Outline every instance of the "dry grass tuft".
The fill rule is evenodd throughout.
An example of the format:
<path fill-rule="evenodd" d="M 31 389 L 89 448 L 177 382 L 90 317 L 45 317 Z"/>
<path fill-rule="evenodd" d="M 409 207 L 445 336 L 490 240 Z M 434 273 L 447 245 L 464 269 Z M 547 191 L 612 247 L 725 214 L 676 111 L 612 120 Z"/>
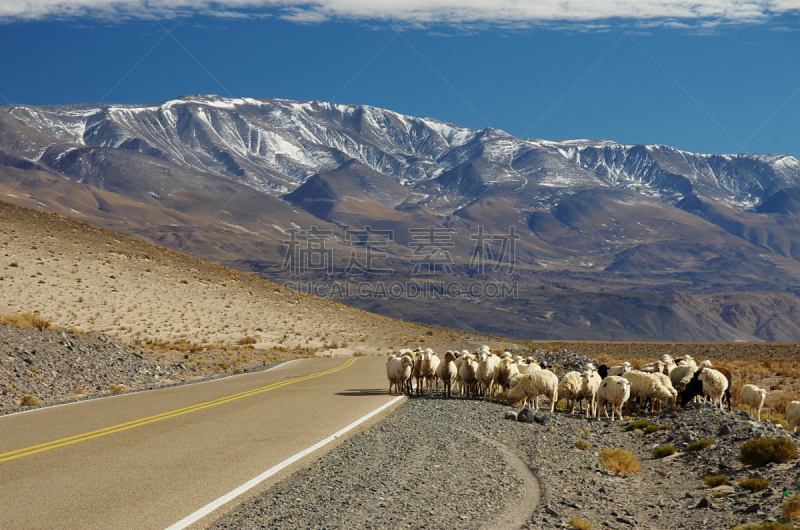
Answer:
<path fill-rule="evenodd" d="M 125 389 L 124 385 L 110 384 L 109 387 L 110 391 L 114 394 L 120 393 L 124 391 Z"/>
<path fill-rule="evenodd" d="M 257 340 L 253 337 L 249 336 L 245 336 L 244 338 L 238 340 L 236 344 L 243 345 L 249 345 L 256 344 Z"/>
<path fill-rule="evenodd" d="M 770 485 L 769 481 L 765 479 L 761 478 L 749 478 L 739 482 L 738 485 L 740 488 L 750 491 L 760 491 L 768 489 Z"/>
<path fill-rule="evenodd" d="M 641 464 L 636 456 L 629 451 L 622 449 L 603 448 L 599 453 L 599 457 L 602 465 L 608 470 L 612 472 L 617 476 L 621 475 L 629 475 L 638 473 L 642 468 Z"/>
<path fill-rule="evenodd" d="M 591 522 L 587 519 L 576 516 L 571 519 L 568 523 L 573 529 L 578 530 L 591 530 L 592 526 L 591 527 Z"/>
<path fill-rule="evenodd" d="M 669 456 L 678 452 L 678 448 L 673 445 L 665 444 L 666 445 L 661 445 L 655 448 L 651 451 L 653 458 L 658 459 L 663 458 Z"/>
<path fill-rule="evenodd" d="M 39 404 L 38 400 L 33 396 L 31 395 L 24 395 L 20 401 L 20 406 L 33 407 L 38 406 Z"/>
<path fill-rule="evenodd" d="M 793 442 L 784 438 L 774 438 L 767 437 L 758 439 L 752 439 L 745 443 L 741 446 L 739 459 L 744 465 L 758 466 L 762 466 L 773 461 L 778 463 L 787 461 L 791 459 L 797 458 L 798 454 L 796 447 Z"/>
<path fill-rule="evenodd" d="M 11 327 L 32 327 L 37 329 L 40 331 L 44 331 L 51 327 L 51 323 L 47 320 L 34 313 L 24 313 L 20 314 L 6 314 L 0 317 L 0 324 L 4 324 Z"/>
<path fill-rule="evenodd" d="M 588 450 L 592 447 L 591 443 L 583 439 L 579 439 L 574 442 L 575 447 L 581 450 Z"/>
<path fill-rule="evenodd" d="M 74 334 L 77 338 L 81 338 L 86 335 L 87 332 L 82 330 L 82 329 L 72 326 L 74 327 L 70 327 L 67 331 L 70 333 Z"/>
<path fill-rule="evenodd" d="M 786 521 L 790 522 L 800 517 L 800 495 L 795 495 L 783 501 L 781 508 L 781 515 Z"/>
<path fill-rule="evenodd" d="M 716 445 L 715 441 L 708 439 L 701 439 L 690 444 L 686 447 L 685 452 L 693 452 L 700 451 L 706 448 Z"/>
<path fill-rule="evenodd" d="M 725 475 L 707 475 L 703 478 L 706 484 L 709 488 L 714 488 L 720 486 L 725 485 L 729 479 L 729 476 Z"/>

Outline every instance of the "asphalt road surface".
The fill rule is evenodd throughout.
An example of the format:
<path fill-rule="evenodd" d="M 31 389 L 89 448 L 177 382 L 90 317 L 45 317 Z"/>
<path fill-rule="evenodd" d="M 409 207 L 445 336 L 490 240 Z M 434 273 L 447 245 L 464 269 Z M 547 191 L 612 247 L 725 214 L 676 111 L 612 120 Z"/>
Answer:
<path fill-rule="evenodd" d="M 305 359 L 285 363 L 269 371 L 241 375 L 203 383 L 111 397 L 0 417 L 0 529 L 166 529 L 282 462 L 326 438 L 397 397 L 388 395 L 384 358 L 367 357 L 348 359 Z M 236 503 L 264 489 L 335 446 L 334 442 L 298 461 L 231 502 Z M 224 513 L 224 506 L 189 527 L 200 528 Z M 377 416 L 351 433 L 377 420 Z"/>

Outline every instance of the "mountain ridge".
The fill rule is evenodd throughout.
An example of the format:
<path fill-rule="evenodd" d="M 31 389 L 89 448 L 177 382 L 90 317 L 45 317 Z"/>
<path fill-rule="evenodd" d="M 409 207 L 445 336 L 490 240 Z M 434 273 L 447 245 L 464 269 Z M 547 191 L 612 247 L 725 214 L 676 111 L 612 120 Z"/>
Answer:
<path fill-rule="evenodd" d="M 588 293 L 662 293 L 666 304 L 679 314 L 674 329 L 634 323 L 626 339 L 703 339 L 702 323 L 712 319 L 723 333 L 707 332 L 710 339 L 772 340 L 780 334 L 752 322 L 800 293 L 800 161 L 778 154 L 697 154 L 662 145 L 622 144 L 607 140 L 556 140 L 520 139 L 497 129 L 472 129 L 429 118 L 417 118 L 370 106 L 278 99 L 227 98 L 200 94 L 147 105 L 0 106 L 0 197 L 31 207 L 45 209 L 283 282 L 297 280 L 284 266 L 290 228 L 323 230 L 333 260 L 329 272 L 303 271 L 312 280 L 381 281 L 367 270 L 354 273 L 347 263 L 360 248 L 351 235 L 366 229 L 392 235 L 380 248 L 380 264 L 398 280 L 419 282 L 419 246 L 412 231 L 435 226 L 447 231 L 447 262 L 429 272 L 459 281 L 508 282 L 543 292 L 566 313 L 590 304 L 593 314 L 559 329 L 511 300 L 478 300 L 490 310 L 502 307 L 520 319 L 502 328 L 520 337 L 541 336 L 542 329 L 563 330 L 565 338 L 591 338 L 599 333 L 580 322 L 602 320 L 603 306 L 594 306 Z M 744 332 L 731 335 L 718 307 L 700 296 L 758 293 L 742 297 L 746 317 L 735 321 Z M 389 316 L 410 314 L 395 300 L 356 299 L 346 302 Z M 450 310 L 472 315 L 464 327 L 492 327 L 468 306 L 476 300 L 461 300 Z M 421 304 L 416 320 L 439 322 L 449 319 L 432 304 Z M 517 236 L 513 256 L 503 255 L 501 242 L 514 226 Z M 691 324 L 685 304 L 704 316 Z M 475 268 L 477 255 L 488 255 L 488 267 Z M 640 301 L 625 307 L 631 313 L 650 296 L 636 295 Z M 477 247 L 479 229 L 490 235 Z M 770 294 L 791 297 L 778 304 Z M 666 293 L 689 295 L 690 302 Z M 550 312 L 537 302 L 537 311 Z"/>

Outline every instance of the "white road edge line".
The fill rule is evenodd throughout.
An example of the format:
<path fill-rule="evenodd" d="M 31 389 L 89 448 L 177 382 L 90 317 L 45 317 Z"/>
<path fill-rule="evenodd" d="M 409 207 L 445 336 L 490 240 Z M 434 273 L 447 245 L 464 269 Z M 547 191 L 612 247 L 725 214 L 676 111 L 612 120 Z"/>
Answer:
<path fill-rule="evenodd" d="M 57 408 L 71 405 L 75 405 L 113 398 L 123 398 L 138 394 L 145 392 L 155 392 L 162 391 L 220 381 L 230 378 L 265 373 L 295 361 L 304 360 L 302 359 L 290 359 L 268 369 L 255 372 L 248 372 L 241 374 L 232 374 L 217 378 L 167 386 L 158 388 L 144 389 L 118 394 L 114 394 L 69 402 L 34 408 L 28 410 L 0 415 L 0 421 L 4 418 L 29 413 Z"/>
<path fill-rule="evenodd" d="M 165 530 L 181 530 L 186 528 L 235 498 L 251 489 L 278 472 L 304 457 L 326 445 L 365 421 L 405 398 L 405 396 L 401 395 L 326 438 L 301 452 L 280 463 L 225 495 L 210 503 L 183 519 L 170 526 Z"/>

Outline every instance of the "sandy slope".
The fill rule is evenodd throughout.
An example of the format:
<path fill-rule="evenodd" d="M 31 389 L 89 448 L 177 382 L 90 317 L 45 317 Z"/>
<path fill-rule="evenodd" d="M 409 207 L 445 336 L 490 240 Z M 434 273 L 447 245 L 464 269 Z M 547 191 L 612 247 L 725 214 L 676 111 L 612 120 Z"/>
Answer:
<path fill-rule="evenodd" d="M 234 345 L 246 337 L 254 339 L 256 349 L 308 350 L 319 355 L 386 354 L 391 347 L 410 346 L 452 347 L 456 341 L 483 338 L 455 330 L 432 330 L 428 327 L 389 319 L 301 293 L 195 258 L 51 214 L 0 202 L 0 314 L 37 311 L 56 325 L 100 332 L 124 341 L 159 342 L 189 341 L 193 343 Z"/>

